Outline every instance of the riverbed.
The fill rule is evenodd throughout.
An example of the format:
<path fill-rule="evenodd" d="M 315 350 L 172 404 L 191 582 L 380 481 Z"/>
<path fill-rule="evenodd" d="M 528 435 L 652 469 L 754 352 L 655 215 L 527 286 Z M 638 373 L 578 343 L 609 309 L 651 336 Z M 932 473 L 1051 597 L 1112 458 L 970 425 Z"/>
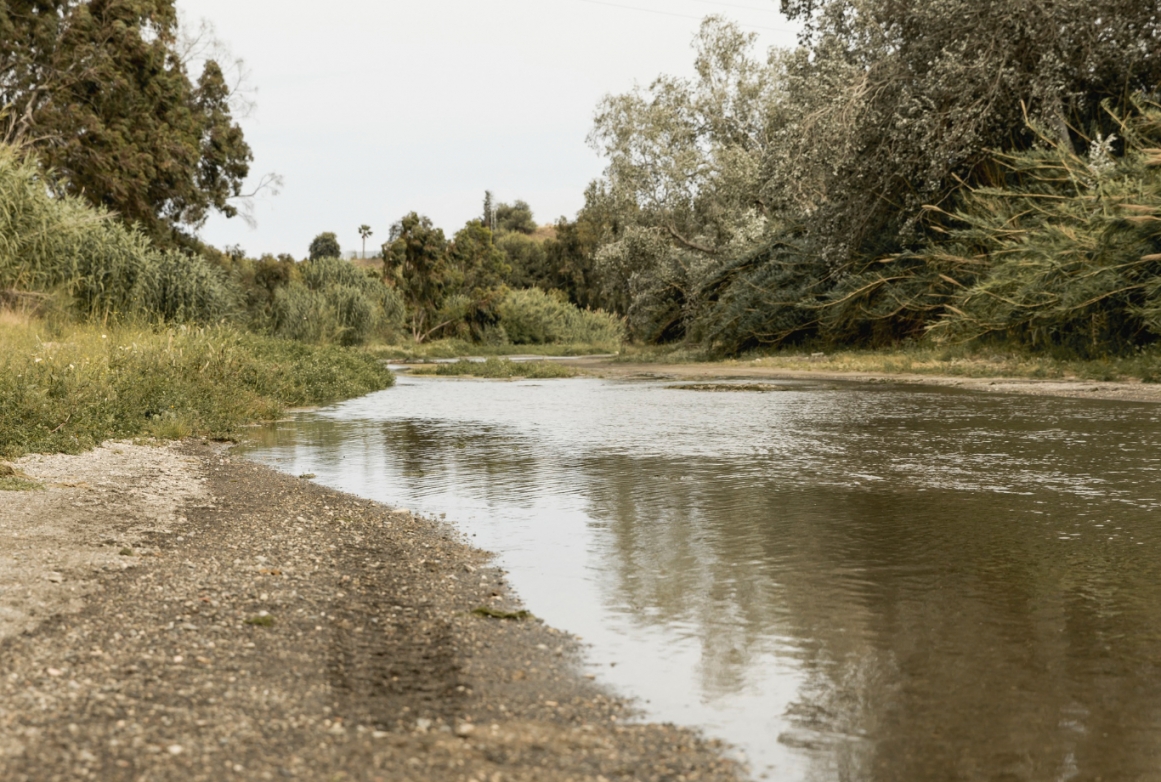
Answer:
<path fill-rule="evenodd" d="M 529 611 L 588 642 L 587 672 L 618 692 L 637 698 L 646 718 L 694 726 L 730 742 L 748 759 L 756 779 L 1149 778 L 1161 759 L 1161 410 L 1156 405 L 968 392 L 945 388 L 787 380 L 730 384 L 596 379 L 501 382 L 403 377 L 395 388 L 260 429 L 246 456 L 344 491 L 427 514 L 444 515 L 476 545 L 495 552 Z"/>

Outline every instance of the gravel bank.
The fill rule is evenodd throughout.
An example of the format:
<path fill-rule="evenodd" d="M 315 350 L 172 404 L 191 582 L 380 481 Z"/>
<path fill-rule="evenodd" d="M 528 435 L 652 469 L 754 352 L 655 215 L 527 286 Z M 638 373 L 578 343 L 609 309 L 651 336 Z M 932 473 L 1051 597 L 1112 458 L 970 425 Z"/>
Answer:
<path fill-rule="evenodd" d="M 579 642 L 539 622 L 480 617 L 474 609 L 513 614 L 521 608 L 487 555 L 464 544 L 443 524 L 335 492 L 229 456 L 217 446 L 188 444 L 154 448 L 122 444 L 74 457 L 30 457 L 17 466 L 47 486 L 42 493 L 0 493 L 0 779 L 6 780 L 444 780 L 490 782 L 513 780 L 735 780 L 743 773 L 718 744 L 672 726 L 630 723 L 630 707 L 578 674 Z"/>

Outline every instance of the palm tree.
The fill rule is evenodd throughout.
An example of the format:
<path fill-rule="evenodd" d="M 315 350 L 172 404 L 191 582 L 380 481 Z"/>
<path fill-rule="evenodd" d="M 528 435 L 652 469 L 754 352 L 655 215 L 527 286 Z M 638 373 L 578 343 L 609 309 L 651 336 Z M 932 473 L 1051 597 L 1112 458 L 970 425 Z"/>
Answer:
<path fill-rule="evenodd" d="M 366 241 L 373 233 L 370 226 L 364 224 L 359 227 L 358 232 L 362 239 L 362 258 L 365 259 L 366 245 Z"/>

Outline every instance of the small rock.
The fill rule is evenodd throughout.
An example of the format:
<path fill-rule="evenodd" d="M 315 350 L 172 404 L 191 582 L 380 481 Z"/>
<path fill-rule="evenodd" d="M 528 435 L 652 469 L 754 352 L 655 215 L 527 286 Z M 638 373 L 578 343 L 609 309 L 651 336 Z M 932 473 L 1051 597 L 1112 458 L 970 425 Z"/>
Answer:
<path fill-rule="evenodd" d="M 470 723 L 462 723 L 455 730 L 456 735 L 462 737 L 467 737 L 473 734 L 475 730 L 475 726 Z"/>
<path fill-rule="evenodd" d="M 46 672 L 51 677 L 59 677 L 63 675 L 63 671 L 59 669 L 55 668 L 48 668 Z"/>
<path fill-rule="evenodd" d="M 431 719 L 425 718 L 421 718 L 416 720 L 416 729 L 421 732 L 425 732 L 429 730 L 433 724 Z"/>
<path fill-rule="evenodd" d="M 47 580 L 53 583 L 61 584 L 64 580 L 63 575 L 57 572 L 51 572 L 46 576 Z"/>
<path fill-rule="evenodd" d="M 174 756 L 180 755 L 184 750 L 181 745 L 174 744 L 167 747 L 168 753 Z"/>

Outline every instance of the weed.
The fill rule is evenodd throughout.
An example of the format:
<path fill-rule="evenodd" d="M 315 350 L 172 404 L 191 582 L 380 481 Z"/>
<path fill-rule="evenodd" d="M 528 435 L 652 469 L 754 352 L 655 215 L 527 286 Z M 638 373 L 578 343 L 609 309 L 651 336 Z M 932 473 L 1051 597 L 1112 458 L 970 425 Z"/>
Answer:
<path fill-rule="evenodd" d="M 534 616 L 528 610 L 521 610 L 514 612 L 507 612 L 483 606 L 475 609 L 471 612 L 474 615 L 486 618 L 520 621 L 529 619 Z"/>
<path fill-rule="evenodd" d="M 315 346 L 243 333 L 224 327 L 157 330 L 127 327 L 70 326 L 56 329 L 35 322 L 25 325 L 0 324 L 0 455 L 12 457 L 29 452 L 81 452 L 109 438 L 151 437 L 168 439 L 196 435 L 231 440 L 245 424 L 278 418 L 283 407 L 323 404 L 385 388 L 393 384 L 393 376 L 382 364 L 367 354 L 334 346 Z"/>
<path fill-rule="evenodd" d="M 412 374 L 444 376 L 470 376 L 491 379 L 525 378 L 530 379 L 550 379 L 574 377 L 577 373 L 573 368 L 555 363 L 542 361 L 530 362 L 514 362 L 507 359 L 498 359 L 493 357 L 481 362 L 462 361 L 418 367 L 411 369 Z"/>

